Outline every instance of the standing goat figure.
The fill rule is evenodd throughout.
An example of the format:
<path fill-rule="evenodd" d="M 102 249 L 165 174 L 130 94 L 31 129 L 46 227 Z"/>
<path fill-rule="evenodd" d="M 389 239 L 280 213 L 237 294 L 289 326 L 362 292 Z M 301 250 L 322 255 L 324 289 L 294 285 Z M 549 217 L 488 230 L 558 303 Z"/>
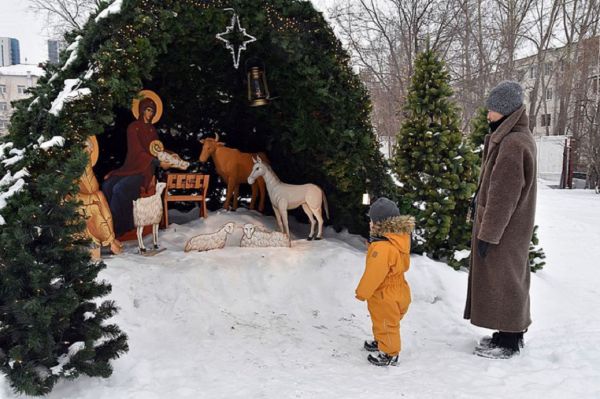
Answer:
<path fill-rule="evenodd" d="M 322 189 L 314 184 L 295 185 L 283 183 L 277 176 L 269 165 L 263 162 L 259 156 L 255 159 L 253 158 L 254 165 L 251 173 L 248 179 L 248 183 L 252 184 L 258 177 L 262 176 L 265 180 L 266 186 L 280 230 L 290 238 L 287 213 L 287 209 L 294 209 L 301 205 L 309 219 L 311 224 L 310 234 L 307 239 L 310 240 L 314 239 L 319 240 L 322 238 L 322 229 L 323 225 L 322 210 L 322 205 L 324 204 L 327 218 L 329 219 L 329 212 L 325 195 Z M 315 217 L 318 223 L 318 229 L 316 237 L 315 236 Z"/>
<path fill-rule="evenodd" d="M 137 229 L 137 235 L 140 252 L 141 253 L 147 252 L 143 242 L 143 236 L 142 234 L 144 226 L 152 225 L 153 243 L 153 248 L 158 249 L 158 228 L 163 215 L 163 204 L 161 196 L 167 184 L 162 181 L 156 184 L 156 191 L 154 195 L 138 199 L 133 202 L 133 208 L 134 224 Z"/>

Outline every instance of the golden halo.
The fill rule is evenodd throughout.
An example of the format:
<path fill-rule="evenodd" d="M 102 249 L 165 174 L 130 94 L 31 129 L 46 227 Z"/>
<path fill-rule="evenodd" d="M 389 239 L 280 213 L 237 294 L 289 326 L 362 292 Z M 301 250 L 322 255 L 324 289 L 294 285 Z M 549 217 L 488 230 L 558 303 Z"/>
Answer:
<path fill-rule="evenodd" d="M 86 143 L 87 148 L 85 149 L 88 151 L 91 163 L 92 167 L 93 165 L 94 167 L 98 160 L 99 156 L 99 145 L 97 139 L 95 135 L 91 135 L 93 136 L 88 136 Z"/>
<path fill-rule="evenodd" d="M 149 148 L 149 150 L 152 155 L 156 157 L 158 154 L 159 153 L 164 151 L 164 147 L 163 143 L 159 140 L 154 140 L 150 143 Z"/>
<path fill-rule="evenodd" d="M 143 90 L 138 93 L 137 97 L 133 99 L 132 104 L 132 112 L 136 120 L 139 118 L 139 102 L 142 100 L 147 98 L 152 100 L 156 106 L 156 113 L 153 118 L 152 123 L 153 124 L 157 123 L 160 119 L 162 115 L 163 111 L 163 105 L 162 101 L 158 95 L 154 91 L 148 90 Z"/>

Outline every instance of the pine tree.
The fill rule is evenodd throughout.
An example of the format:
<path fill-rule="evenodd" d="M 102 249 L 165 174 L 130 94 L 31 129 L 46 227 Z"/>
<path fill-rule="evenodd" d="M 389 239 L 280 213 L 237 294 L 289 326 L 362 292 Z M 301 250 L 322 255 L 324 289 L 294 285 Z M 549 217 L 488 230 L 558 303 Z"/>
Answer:
<path fill-rule="evenodd" d="M 417 220 L 417 238 L 415 250 L 424 252 L 436 259 L 452 260 L 455 251 L 463 250 L 469 247 L 471 225 L 466 220 L 469 201 L 476 187 L 476 158 L 470 146 L 463 141 L 459 126 L 458 113 L 451 99 L 452 93 L 449 83 L 449 75 L 443 64 L 432 50 L 428 49 L 417 56 L 411 86 L 409 90 L 405 112 L 405 119 L 397 139 L 393 163 L 393 169 L 402 185 L 399 194 L 413 204 L 411 211 Z M 453 267 L 458 267 L 457 263 L 452 263 Z"/>
<path fill-rule="evenodd" d="M 539 239 L 537 235 L 538 226 L 536 225 L 533 232 L 531 242 L 529 248 L 529 264 L 531 272 L 536 272 L 542 269 L 546 263 L 544 260 L 546 257 L 543 249 L 539 245 Z"/>
<path fill-rule="evenodd" d="M 81 374 L 108 377 L 112 371 L 109 361 L 127 351 L 126 335 L 115 325 L 106 323 L 116 312 L 116 305 L 111 301 L 98 302 L 100 298 L 111 292 L 111 285 L 95 280 L 105 264 L 91 262 L 87 249 L 88 241 L 83 238 L 84 225 L 77 210 L 79 204 L 72 198 L 77 189 L 76 179 L 80 176 L 87 160 L 81 149 L 75 146 L 70 150 L 66 147 L 76 139 L 73 135 L 65 134 L 63 147 L 58 140 L 55 146 L 46 147 L 22 144 L 29 140 L 27 136 L 33 129 L 23 126 L 17 115 L 11 127 L 10 142 L 5 144 L 0 159 L 16 161 L 12 169 L 6 161 L 0 168 L 4 184 L 1 188 L 5 193 L 0 230 L 0 345 L 0 368 L 7 376 L 15 391 L 31 395 L 47 394 L 60 377 L 74 378 Z M 10 154 L 18 154 L 19 159 L 12 158 Z M 45 139 L 38 135 L 41 144 Z"/>
<path fill-rule="evenodd" d="M 476 113 L 471 120 L 471 131 L 469 137 L 469 142 L 477 155 L 479 156 L 479 166 L 483 155 L 483 149 L 485 137 L 489 132 L 489 124 L 487 119 L 487 115 L 488 111 L 485 107 L 479 107 Z"/>

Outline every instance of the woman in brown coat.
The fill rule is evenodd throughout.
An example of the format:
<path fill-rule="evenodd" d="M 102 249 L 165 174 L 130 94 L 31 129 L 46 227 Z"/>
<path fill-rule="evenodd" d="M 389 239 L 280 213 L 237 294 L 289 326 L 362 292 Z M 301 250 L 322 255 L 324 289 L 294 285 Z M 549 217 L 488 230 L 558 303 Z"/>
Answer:
<path fill-rule="evenodd" d="M 518 353 L 523 344 L 523 334 L 531 323 L 529 290 L 530 286 L 530 270 L 528 264 L 528 251 L 534 225 L 536 202 L 536 148 L 533 136 L 528 126 L 528 119 L 523 102 L 523 90 L 517 82 L 506 81 L 501 83 L 492 90 L 486 103 L 491 132 L 486 136 L 478 191 L 475 200 L 475 219 L 471 244 L 472 252 L 465 312 L 464 317 L 477 326 L 498 330 L 490 337 L 484 338 L 475 350 L 475 354 L 485 357 L 508 358 Z"/>

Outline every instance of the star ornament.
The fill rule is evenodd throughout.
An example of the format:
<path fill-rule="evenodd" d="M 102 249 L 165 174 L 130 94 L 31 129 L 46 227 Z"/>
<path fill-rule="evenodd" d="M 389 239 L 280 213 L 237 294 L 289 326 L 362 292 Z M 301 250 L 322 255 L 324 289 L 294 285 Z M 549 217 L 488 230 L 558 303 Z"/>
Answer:
<path fill-rule="evenodd" d="M 241 27 L 238 14 L 233 14 L 231 21 L 231 25 L 227 27 L 225 32 L 220 33 L 216 35 L 216 38 L 222 41 L 226 44 L 226 48 L 230 50 L 233 58 L 234 67 L 238 70 L 241 53 L 242 51 L 247 49 L 247 45 L 257 40 L 257 39 L 246 32 L 246 29 Z M 229 39 L 225 37 L 229 35 L 234 39 L 242 39 L 241 44 L 238 40 L 234 43 Z"/>

